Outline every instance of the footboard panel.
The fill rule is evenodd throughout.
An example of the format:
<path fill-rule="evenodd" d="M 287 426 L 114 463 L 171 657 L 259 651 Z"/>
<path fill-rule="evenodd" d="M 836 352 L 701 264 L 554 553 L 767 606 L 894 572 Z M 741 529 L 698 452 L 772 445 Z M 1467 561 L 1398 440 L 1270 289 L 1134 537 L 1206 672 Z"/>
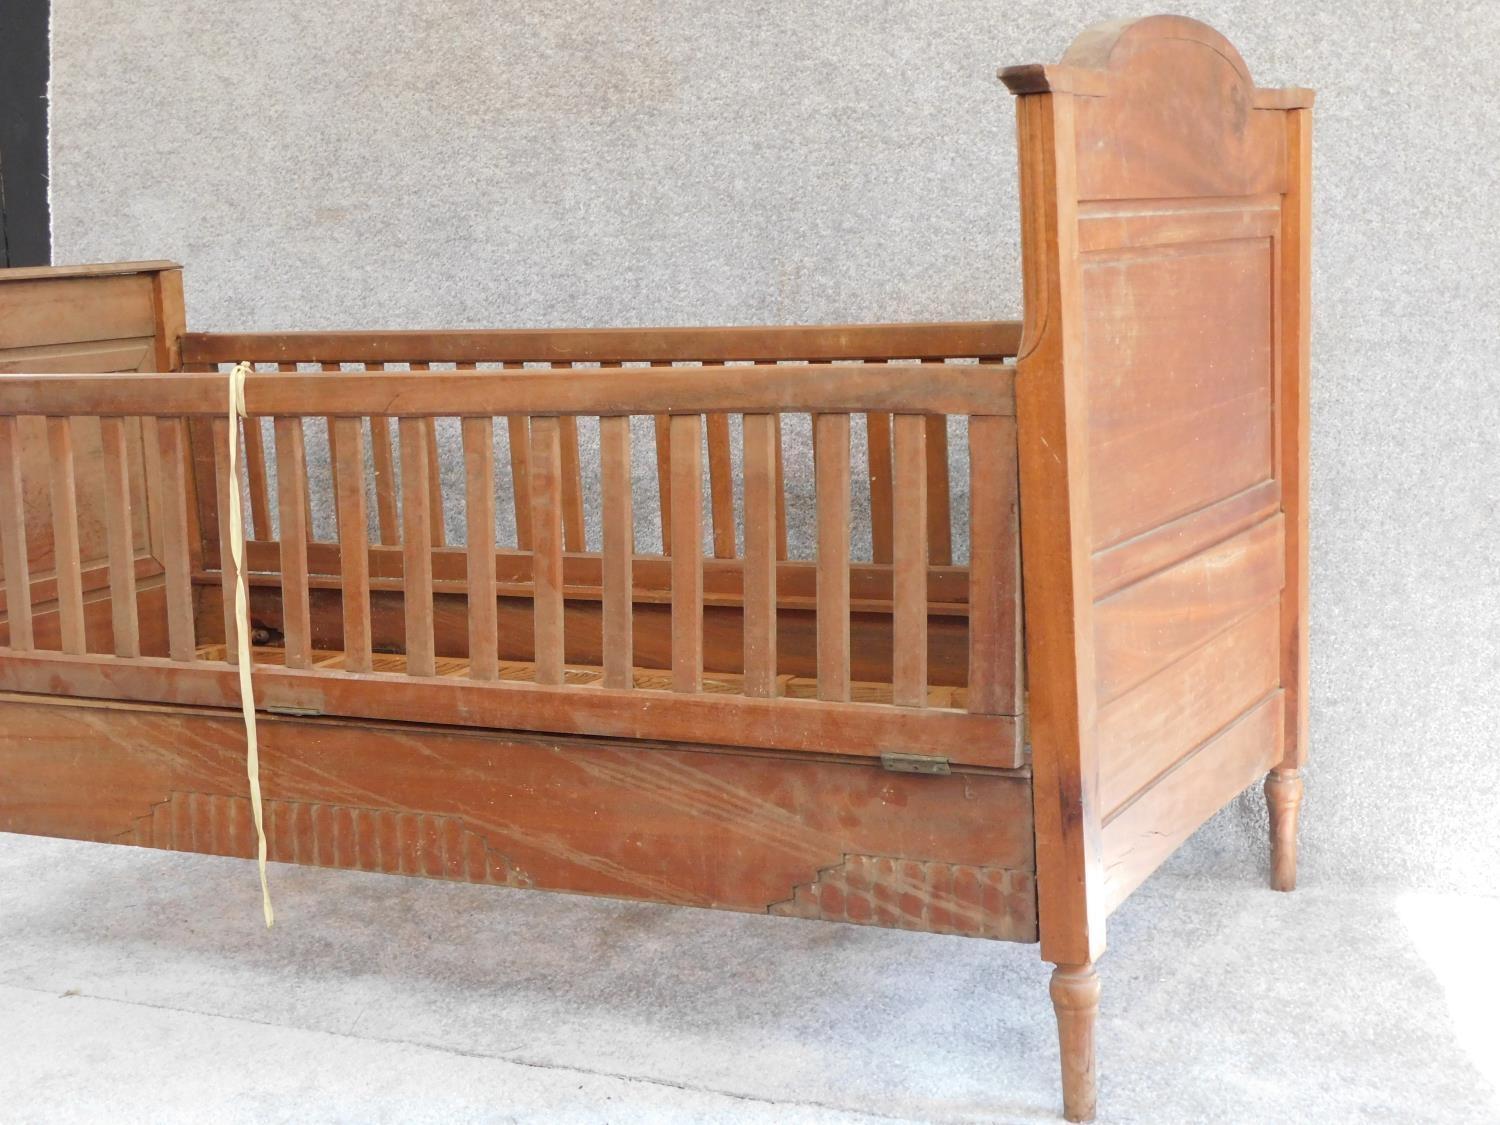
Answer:
<path fill-rule="evenodd" d="M 940 777 L 894 774 L 867 763 L 686 746 L 464 731 L 415 724 L 361 723 L 267 715 L 261 721 L 261 764 L 270 859 L 278 861 L 825 919 L 1020 941 L 1037 939 L 1029 778 L 985 771 Z M 10 695 L 0 697 L 0 829 L 242 857 L 254 855 L 255 838 L 245 791 L 243 729 L 238 713 L 211 709 L 88 703 Z M 254 878 L 247 868 L 245 894 L 254 896 Z"/>

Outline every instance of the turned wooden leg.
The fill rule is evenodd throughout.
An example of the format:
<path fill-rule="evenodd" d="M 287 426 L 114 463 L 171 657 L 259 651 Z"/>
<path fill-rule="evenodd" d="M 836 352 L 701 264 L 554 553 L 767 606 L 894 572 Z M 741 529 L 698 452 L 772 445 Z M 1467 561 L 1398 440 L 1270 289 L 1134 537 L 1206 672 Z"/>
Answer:
<path fill-rule="evenodd" d="M 1050 992 L 1058 1022 L 1065 1117 L 1070 1122 L 1086 1122 L 1094 1120 L 1096 1107 L 1095 1029 L 1100 991 L 1099 978 L 1092 964 L 1077 965 L 1057 965 L 1051 977 Z"/>
<path fill-rule="evenodd" d="M 1298 816 L 1304 788 L 1301 771 L 1297 769 L 1276 769 L 1267 775 L 1264 786 L 1270 818 L 1271 862 L 1271 885 L 1274 890 L 1287 892 L 1294 890 L 1296 885 Z"/>

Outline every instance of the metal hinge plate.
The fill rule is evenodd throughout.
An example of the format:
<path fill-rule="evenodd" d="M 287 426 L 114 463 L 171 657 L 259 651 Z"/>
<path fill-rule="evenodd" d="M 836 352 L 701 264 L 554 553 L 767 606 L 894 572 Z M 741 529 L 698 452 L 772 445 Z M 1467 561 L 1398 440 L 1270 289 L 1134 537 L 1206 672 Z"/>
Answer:
<path fill-rule="evenodd" d="M 935 775 L 947 775 L 951 773 L 949 761 L 946 757 L 904 753 L 885 752 L 881 756 L 881 764 L 886 771 Z"/>

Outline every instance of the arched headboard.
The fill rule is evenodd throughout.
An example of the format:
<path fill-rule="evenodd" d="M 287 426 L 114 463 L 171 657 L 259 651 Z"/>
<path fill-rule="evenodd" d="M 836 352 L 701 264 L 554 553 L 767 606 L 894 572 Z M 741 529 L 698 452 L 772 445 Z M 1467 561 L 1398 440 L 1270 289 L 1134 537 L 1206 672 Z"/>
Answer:
<path fill-rule="evenodd" d="M 1026 308 L 1017 389 L 1023 504 L 1022 525 L 1043 955 L 1062 964 L 1092 961 L 1103 949 L 1103 918 L 1207 818 L 1270 769 L 1296 770 L 1305 751 L 1306 477 L 1310 91 L 1256 89 L 1238 51 L 1219 33 L 1191 19 L 1162 16 L 1092 27 L 1075 41 L 1060 65 L 1010 68 L 1001 76 L 1018 98 Z"/>

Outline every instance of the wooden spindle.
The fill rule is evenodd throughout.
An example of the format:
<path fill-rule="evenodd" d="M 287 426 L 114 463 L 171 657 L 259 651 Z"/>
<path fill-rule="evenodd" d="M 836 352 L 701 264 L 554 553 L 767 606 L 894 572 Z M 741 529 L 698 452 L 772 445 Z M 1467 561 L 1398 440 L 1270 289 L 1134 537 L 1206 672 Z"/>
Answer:
<path fill-rule="evenodd" d="M 538 416 L 530 419 L 530 448 L 532 499 L 534 654 L 536 683 L 552 685 L 563 684 L 565 650 L 564 637 L 562 494 L 562 463 L 559 419 L 555 416 Z"/>
<path fill-rule="evenodd" d="M 466 495 L 465 500 L 466 531 L 469 674 L 472 679 L 486 681 L 499 679 L 497 613 L 493 420 L 489 417 L 464 417 L 461 424 L 465 464 Z"/>
<path fill-rule="evenodd" d="M 664 555 L 670 556 L 672 551 L 672 527 L 671 522 L 672 508 L 671 485 L 671 434 L 670 417 L 666 415 L 655 415 L 653 419 L 657 466 L 658 488 L 658 508 L 661 526 L 662 550 Z"/>
<path fill-rule="evenodd" d="M 371 458 L 375 489 L 378 543 L 385 546 L 393 546 L 401 542 L 397 500 L 399 485 L 396 473 L 390 422 L 386 416 L 370 416 Z M 366 371 L 383 372 L 387 369 L 383 363 L 366 363 Z"/>
<path fill-rule="evenodd" d="M 15 416 L 0 416 L 0 545 L 3 549 L 4 576 L 9 632 L 8 646 L 13 651 L 22 652 L 34 649 L 34 637 L 28 552 L 26 537 L 26 511 L 19 428 Z"/>
<path fill-rule="evenodd" d="M 302 417 L 280 415 L 274 422 L 276 455 L 282 597 L 282 625 L 285 666 L 291 668 L 309 668 L 312 663 L 312 656 L 307 544 L 309 536 L 305 439 Z"/>
<path fill-rule="evenodd" d="M 269 542 L 275 538 L 272 525 L 270 497 L 267 468 L 268 464 L 261 418 L 250 417 L 242 420 L 243 450 L 249 500 L 249 538 Z"/>
<path fill-rule="evenodd" d="M 83 655 L 86 651 L 86 645 L 78 523 L 72 419 L 65 417 L 48 417 L 47 424 L 51 480 L 51 508 L 61 648 L 64 653 Z"/>
<path fill-rule="evenodd" d="M 718 413 L 706 415 L 706 425 L 709 465 L 711 512 L 714 556 L 718 558 L 733 558 L 737 556 L 733 495 L 734 487 L 729 418 L 727 414 Z"/>
<path fill-rule="evenodd" d="M 225 417 L 213 418 L 211 427 L 213 450 L 216 500 L 220 516 L 218 520 L 218 534 L 221 580 L 221 594 L 225 659 L 230 664 L 238 663 L 238 618 L 236 596 L 240 575 L 234 563 L 232 546 L 234 531 L 229 517 L 231 492 L 239 489 L 239 481 L 233 478 L 230 471 L 230 420 Z M 111 561 L 112 572 L 115 564 Z"/>
<path fill-rule="evenodd" d="M 703 654 L 702 479 L 702 418 L 698 415 L 673 415 L 670 420 L 672 533 L 671 564 L 672 688 L 679 693 L 701 691 Z"/>
<path fill-rule="evenodd" d="M 891 449 L 891 416 L 888 412 L 866 414 L 868 474 L 871 500 L 872 562 L 886 564 L 891 563 L 893 526 L 892 518 Z"/>
<path fill-rule="evenodd" d="M 371 617 L 369 587 L 369 543 L 364 474 L 363 420 L 351 417 L 333 419 L 337 466 L 336 489 L 342 596 L 344 671 L 367 672 L 371 670 Z"/>
<path fill-rule="evenodd" d="M 631 483 L 630 420 L 627 415 L 600 418 L 601 459 L 603 624 L 604 687 L 633 688 L 633 576 L 634 534 Z"/>
<path fill-rule="evenodd" d="M 919 415 L 896 415 L 893 421 L 893 489 L 895 513 L 893 543 L 893 703 L 899 706 L 924 707 L 927 701 L 927 633 L 928 503 L 927 442 L 930 431 L 925 418 Z"/>
<path fill-rule="evenodd" d="M 533 544 L 532 527 L 532 496 L 530 450 L 531 439 L 528 430 L 528 418 L 519 415 L 506 418 L 517 541 L 517 547 L 522 550 L 531 549 Z"/>
<path fill-rule="evenodd" d="M 946 415 L 930 415 L 925 418 L 927 513 L 927 535 L 930 564 L 937 566 L 952 565 L 951 501 L 948 462 L 948 436 Z"/>
<path fill-rule="evenodd" d="M 181 661 L 196 660 L 191 558 L 189 543 L 185 429 L 181 418 L 158 418 L 156 422 L 158 474 L 161 485 L 160 497 L 162 548 L 168 630 L 168 649 L 171 659 Z"/>
<path fill-rule="evenodd" d="M 779 430 L 776 414 L 746 414 L 743 419 L 744 510 L 744 693 L 749 696 L 770 697 L 776 695 L 777 637 L 776 567 L 777 563 L 776 484 L 776 454 Z"/>
<path fill-rule="evenodd" d="M 975 713 L 1018 714 L 1021 647 L 1016 583 L 1019 575 L 1017 507 L 1018 495 L 1015 420 L 1008 417 L 972 417 L 969 424 L 970 488 L 970 560 L 968 709 Z"/>
<path fill-rule="evenodd" d="M 340 539 L 338 523 L 339 515 L 339 478 L 340 466 L 337 451 L 336 417 L 328 416 L 324 418 L 329 454 L 330 483 L 334 500 L 335 540 Z M 340 362 L 330 361 L 319 364 L 321 372 L 337 374 L 343 370 Z"/>
<path fill-rule="evenodd" d="M 100 418 L 106 534 L 114 654 L 123 657 L 140 656 L 139 624 L 138 620 L 133 507 L 128 437 L 124 418 Z M 219 520 L 221 539 L 223 526 L 228 519 Z"/>
<path fill-rule="evenodd" d="M 311 501 L 311 489 L 305 485 L 302 491 L 304 510 L 303 530 L 305 539 L 310 543 L 314 541 L 314 525 Z M 277 365 L 278 371 L 293 373 L 298 372 L 298 362 L 282 362 Z M 304 424 L 302 444 L 305 463 L 305 426 Z M 282 531 L 282 537 L 285 538 L 285 527 Z"/>
<path fill-rule="evenodd" d="M 429 497 L 428 513 L 431 543 L 435 547 L 446 547 L 445 505 L 442 489 L 440 451 L 435 417 L 425 417 L 421 421 L 426 433 L 425 443 Z M 412 362 L 408 365 L 412 372 L 426 372 L 432 368 L 429 362 Z"/>
<path fill-rule="evenodd" d="M 814 448 L 816 491 L 817 547 L 816 570 L 817 677 L 818 698 L 825 700 L 846 701 L 850 698 L 850 614 L 850 502 L 849 415 L 820 413 L 814 417 Z"/>
<path fill-rule="evenodd" d="M 559 429 L 563 494 L 563 513 L 565 550 L 572 552 L 586 551 L 584 507 L 582 496 L 582 482 L 577 419 L 572 416 L 561 416 L 559 420 Z"/>
<path fill-rule="evenodd" d="M 774 415 L 776 420 L 775 441 L 775 502 L 777 547 L 777 559 L 783 561 L 789 559 L 789 546 L 788 523 L 781 423 L 781 415 Z"/>
<path fill-rule="evenodd" d="M 407 675 L 432 676 L 436 674 L 432 568 L 433 528 L 430 508 L 432 497 L 429 452 L 430 432 L 426 417 L 406 417 L 398 420 L 401 469 L 401 496 L 403 539 L 403 594 L 406 636 L 405 641 Z"/>

